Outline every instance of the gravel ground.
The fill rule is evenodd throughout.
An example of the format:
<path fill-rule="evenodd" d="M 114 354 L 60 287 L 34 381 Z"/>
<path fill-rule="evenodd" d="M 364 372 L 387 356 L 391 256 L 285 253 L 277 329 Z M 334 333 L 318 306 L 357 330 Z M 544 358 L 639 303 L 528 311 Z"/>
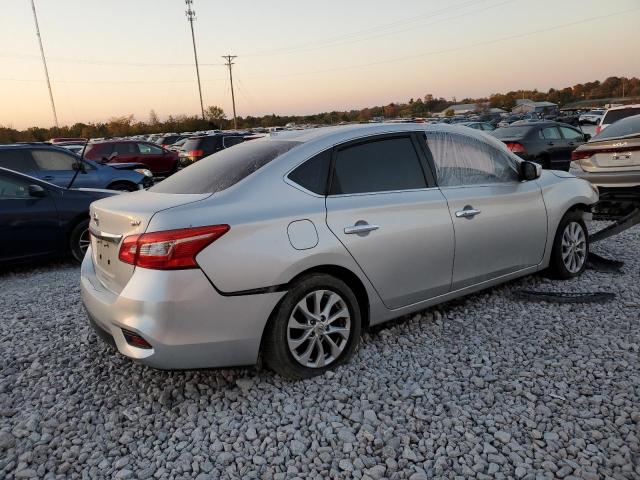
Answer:
<path fill-rule="evenodd" d="M 373 329 L 364 335 L 362 346 L 350 364 L 324 376 L 297 383 L 288 382 L 267 371 L 252 369 L 180 372 L 160 372 L 133 363 L 104 346 L 89 329 L 79 300 L 78 269 L 68 264 L 53 263 L 41 268 L 25 268 L 0 274 L 0 478 L 298 478 L 424 479 L 429 478 L 621 478 L 640 479 L 640 292 L 638 251 L 640 228 L 598 244 L 594 251 L 626 262 L 622 275 L 589 271 L 579 279 L 561 283 L 534 276 Z M 619 295 L 609 304 L 550 304 L 519 301 L 510 294 L 517 288 L 614 291 Z"/>

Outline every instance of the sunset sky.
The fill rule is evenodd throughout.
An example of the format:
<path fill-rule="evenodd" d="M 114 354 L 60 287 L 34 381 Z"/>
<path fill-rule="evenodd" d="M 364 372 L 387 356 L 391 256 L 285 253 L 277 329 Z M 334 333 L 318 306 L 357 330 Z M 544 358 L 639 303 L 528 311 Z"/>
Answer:
<path fill-rule="evenodd" d="M 301 114 L 385 104 L 431 93 L 445 98 L 487 95 L 507 90 L 560 87 L 612 76 L 640 76 L 640 0 L 404 0 L 385 2 L 358 0 L 274 0 L 269 2 L 193 0 L 197 18 L 195 25 L 205 105 L 220 105 L 230 117 L 231 103 L 228 74 L 221 55 L 238 54 L 234 71 L 238 115 Z M 132 114 L 146 121 L 152 108 L 161 116 L 200 113 L 191 39 L 183 0 L 35 0 L 60 124 L 100 121 L 116 116 Z M 53 125 L 53 120 L 29 0 L 3 0 L 0 25 L 0 125 L 18 128 Z"/>

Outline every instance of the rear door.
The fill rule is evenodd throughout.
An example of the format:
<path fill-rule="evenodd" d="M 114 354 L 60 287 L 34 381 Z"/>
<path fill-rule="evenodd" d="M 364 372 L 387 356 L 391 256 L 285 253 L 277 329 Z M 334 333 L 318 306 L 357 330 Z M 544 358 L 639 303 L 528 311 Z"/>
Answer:
<path fill-rule="evenodd" d="M 547 232 L 547 218 L 540 188 L 536 181 L 520 182 L 515 161 L 506 153 L 478 139 L 464 135 L 444 132 L 427 132 L 426 139 L 433 161 L 439 186 L 448 203 L 455 232 L 455 259 L 453 273 L 452 289 L 457 290 L 505 275 L 541 263 L 544 254 Z"/>
<path fill-rule="evenodd" d="M 559 129 L 555 126 L 549 126 L 540 129 L 538 133 L 539 141 L 544 142 L 544 149 L 547 153 L 550 161 L 550 165 L 551 169 L 557 169 L 562 167 L 566 161 L 564 157 L 567 148 L 566 143 L 560 133 Z"/>
<path fill-rule="evenodd" d="M 449 292 L 453 259 L 453 229 L 445 198 L 429 176 L 420 145 L 411 134 L 398 135 L 378 136 L 340 146 L 335 150 L 329 193 L 326 200 L 328 226 L 360 266 L 388 308 L 395 309 L 431 298 Z"/>
<path fill-rule="evenodd" d="M 29 185 L 36 182 L 31 182 L 26 178 L 6 172 L 0 172 L 0 260 L 14 260 L 58 252 L 63 246 L 63 240 L 56 207 L 49 191 L 45 197 L 33 197 L 29 195 Z"/>

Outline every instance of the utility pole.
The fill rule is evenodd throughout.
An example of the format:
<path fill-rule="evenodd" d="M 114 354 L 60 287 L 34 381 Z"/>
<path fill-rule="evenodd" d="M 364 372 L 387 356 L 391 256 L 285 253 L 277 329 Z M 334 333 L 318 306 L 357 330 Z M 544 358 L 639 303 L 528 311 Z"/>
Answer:
<path fill-rule="evenodd" d="M 232 60 L 238 57 L 234 55 L 228 55 L 221 57 L 228 61 L 225 65 L 228 67 L 229 71 L 231 90 L 232 99 L 233 113 L 234 129 L 237 129 L 236 110 L 235 101 L 232 72 L 232 67 L 234 64 Z"/>
<path fill-rule="evenodd" d="M 59 128 L 59 125 L 55 105 L 51 87 L 47 65 L 40 32 L 34 0 L 31 0 L 31 4 L 35 23 L 36 32 L 38 39 L 46 78 L 50 99 L 52 109 L 56 128 Z"/>
<path fill-rule="evenodd" d="M 195 12 L 192 7 L 193 3 L 193 0 L 185 0 L 187 8 L 185 12 L 188 20 L 190 24 L 193 46 L 194 55 L 197 78 L 202 118 L 204 121 L 205 117 L 202 97 L 201 82 L 199 73 L 199 69 L 194 30 L 193 23 L 196 19 Z"/>

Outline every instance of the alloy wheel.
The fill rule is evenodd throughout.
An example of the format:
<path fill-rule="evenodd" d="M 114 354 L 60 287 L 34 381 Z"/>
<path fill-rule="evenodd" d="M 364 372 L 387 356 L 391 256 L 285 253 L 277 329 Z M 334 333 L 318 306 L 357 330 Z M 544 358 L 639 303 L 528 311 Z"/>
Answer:
<path fill-rule="evenodd" d="M 79 249 L 83 256 L 85 255 L 88 248 L 90 244 L 90 238 L 89 229 L 84 229 L 86 230 L 83 230 L 79 237 L 78 244 Z"/>
<path fill-rule="evenodd" d="M 330 364 L 340 357 L 348 343 L 351 333 L 351 318 L 347 304 L 341 295 L 329 290 L 313 290 L 297 303 L 290 316 L 287 327 L 287 341 L 290 353 L 300 365 L 310 368 L 321 368 Z"/>
<path fill-rule="evenodd" d="M 565 227 L 562 237 L 562 260 L 565 267 L 572 274 L 578 273 L 582 268 L 586 260 L 587 248 L 587 243 L 586 234 L 582 226 L 577 222 L 569 222 Z"/>

